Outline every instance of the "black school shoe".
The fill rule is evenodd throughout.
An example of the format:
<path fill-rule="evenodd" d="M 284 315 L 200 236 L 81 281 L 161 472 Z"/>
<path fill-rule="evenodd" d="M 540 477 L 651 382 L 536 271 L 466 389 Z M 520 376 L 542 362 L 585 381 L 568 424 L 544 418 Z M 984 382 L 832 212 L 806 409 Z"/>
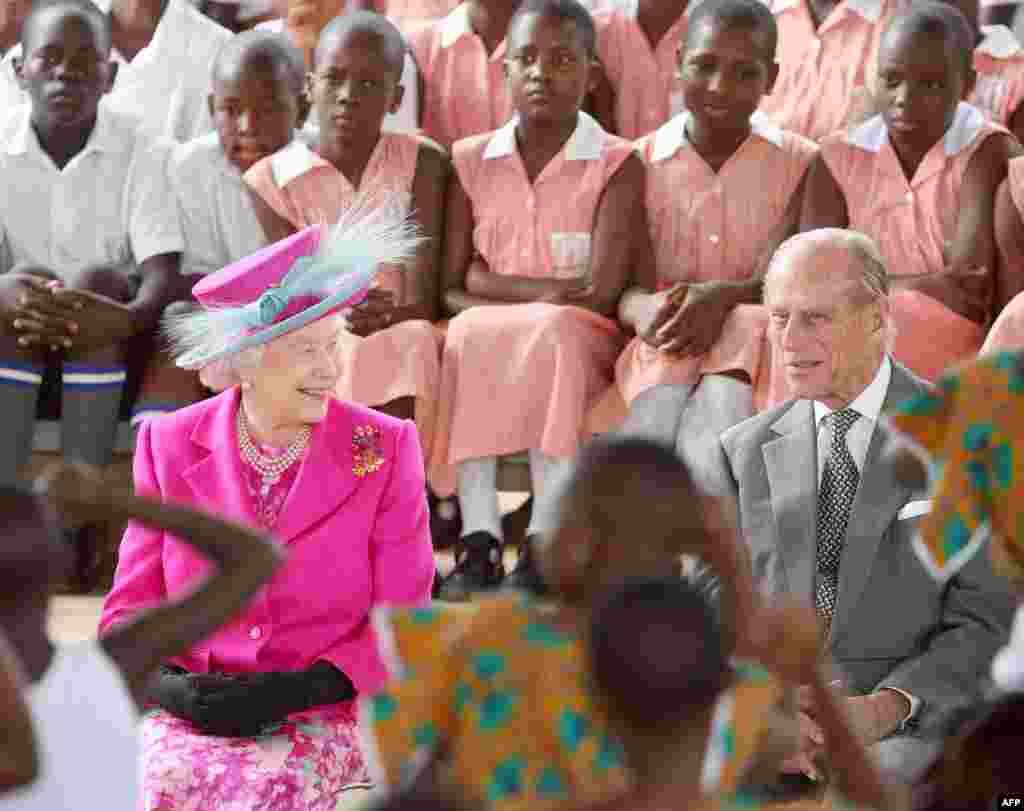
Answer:
<path fill-rule="evenodd" d="M 514 569 L 504 581 L 504 586 L 522 590 L 539 596 L 545 594 L 546 588 L 540 573 L 535 556 L 535 549 L 542 537 L 538 534 L 530 534 L 520 546 L 518 561 Z"/>
<path fill-rule="evenodd" d="M 496 537 L 485 531 L 478 531 L 463 537 L 457 546 L 455 567 L 442 584 L 439 595 L 439 599 L 452 602 L 468 602 L 476 592 L 494 589 L 501 585 L 504 579 L 501 543 Z"/>

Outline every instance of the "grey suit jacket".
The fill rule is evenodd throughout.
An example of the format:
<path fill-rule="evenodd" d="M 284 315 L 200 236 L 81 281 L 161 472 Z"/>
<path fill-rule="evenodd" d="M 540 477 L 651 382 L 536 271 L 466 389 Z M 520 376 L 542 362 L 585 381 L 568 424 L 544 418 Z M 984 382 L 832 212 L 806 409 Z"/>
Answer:
<path fill-rule="evenodd" d="M 915 722 L 921 734 L 940 735 L 950 717 L 977 701 L 993 655 L 1005 643 L 1013 613 L 1013 600 L 1004 585 L 991 571 L 987 553 L 981 554 L 945 585 L 932 580 L 910 546 L 918 520 L 898 516 L 903 506 L 926 495 L 906 490 L 882 458 L 886 429 L 880 423 L 873 432 L 851 513 L 840 565 L 838 599 L 826 650 L 843 678 L 858 693 L 894 686 L 923 701 Z M 739 523 L 750 552 L 755 576 L 766 592 L 795 594 L 813 600 L 816 550 L 816 517 L 818 484 L 816 432 L 812 401 L 797 399 L 765 412 L 727 430 L 720 439 L 727 480 L 731 481 L 739 512 Z M 926 384 L 895 362 L 884 411 L 926 389 Z"/>

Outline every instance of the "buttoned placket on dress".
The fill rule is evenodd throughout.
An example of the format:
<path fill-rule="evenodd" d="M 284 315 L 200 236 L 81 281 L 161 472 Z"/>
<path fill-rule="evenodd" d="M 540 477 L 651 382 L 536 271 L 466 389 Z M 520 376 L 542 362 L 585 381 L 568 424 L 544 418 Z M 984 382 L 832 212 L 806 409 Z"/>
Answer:
<path fill-rule="evenodd" d="M 546 263 L 541 258 L 543 254 L 543 247 L 538 240 L 540 214 L 537 203 L 538 190 L 540 186 L 552 172 L 557 172 L 563 162 L 567 142 L 544 167 L 533 182 L 531 183 L 517 146 L 508 157 L 514 166 L 513 172 L 517 174 L 524 188 L 527 210 L 530 214 L 530 225 L 528 233 L 517 233 L 517 244 L 521 269 L 529 268 L 526 275 L 539 276 L 537 269 L 545 267 Z"/>

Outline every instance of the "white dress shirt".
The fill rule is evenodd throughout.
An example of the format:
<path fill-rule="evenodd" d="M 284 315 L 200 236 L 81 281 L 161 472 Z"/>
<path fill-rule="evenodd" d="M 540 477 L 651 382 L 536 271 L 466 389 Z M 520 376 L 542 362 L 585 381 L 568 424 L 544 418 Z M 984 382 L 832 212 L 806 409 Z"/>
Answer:
<path fill-rule="evenodd" d="M 93 264 L 138 265 L 156 255 L 181 252 L 183 245 L 175 203 L 168 180 L 167 167 L 172 145 L 167 139 L 156 139 L 140 130 L 136 121 L 101 107 L 92 135 L 84 147 L 63 169 L 59 169 L 40 145 L 30 122 L 30 106 L 15 107 L 0 123 L 0 175 L 8 192 L 0 196 L 0 273 L 23 261 L 46 266 L 65 278 L 77 270 Z"/>
<path fill-rule="evenodd" d="M 127 116 L 135 116 L 150 132 L 186 142 L 213 129 L 208 107 L 212 64 L 220 48 L 233 34 L 201 13 L 187 0 L 169 0 L 150 43 L 129 62 L 115 48 L 110 58 L 118 64 L 118 71 L 112 91 L 103 98 L 102 105 Z M 0 75 L 0 102 L 12 94 L 10 79 Z M 92 0 L 102 11 L 109 12 L 111 0 Z M 14 83 L 14 97 L 28 103 L 28 96 Z M 7 55 L 20 54 L 20 44 Z"/>
<path fill-rule="evenodd" d="M 885 355 L 872 381 L 846 408 L 856 412 L 861 416 L 848 430 L 846 438 L 847 446 L 859 473 L 863 473 L 864 464 L 873 434 L 885 401 L 892 375 L 892 361 Z M 817 437 L 818 483 L 819 489 L 825 465 L 828 459 L 831 442 L 832 421 L 826 419 L 834 410 L 820 401 L 814 401 L 813 405 Z M 921 704 L 920 699 L 898 688 L 886 687 L 903 695 L 910 703 L 910 711 L 902 721 L 901 730 L 918 714 Z"/>
<path fill-rule="evenodd" d="M 212 132 L 186 143 L 175 146 L 170 163 L 170 182 L 176 199 L 184 245 L 181 267 L 182 274 L 207 274 L 216 271 L 265 247 L 267 241 L 238 169 L 228 161 L 222 149 L 216 132 Z"/>

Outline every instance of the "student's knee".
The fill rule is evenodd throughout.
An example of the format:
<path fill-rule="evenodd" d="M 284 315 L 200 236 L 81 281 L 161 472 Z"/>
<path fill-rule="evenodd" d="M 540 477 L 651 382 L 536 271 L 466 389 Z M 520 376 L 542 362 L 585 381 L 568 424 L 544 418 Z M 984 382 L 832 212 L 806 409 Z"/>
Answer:
<path fill-rule="evenodd" d="M 0 366 L 10 363 L 21 364 L 30 364 L 34 366 L 45 366 L 49 359 L 49 351 L 36 345 L 22 346 L 19 342 L 20 335 L 3 331 L 0 331 Z"/>
<path fill-rule="evenodd" d="M 123 270 L 111 267 L 90 267 L 77 272 L 69 281 L 67 286 L 72 289 L 89 291 L 120 302 L 129 302 L 134 296 L 136 284 L 129 274 Z"/>
<path fill-rule="evenodd" d="M 101 366 L 119 366 L 124 365 L 127 359 L 127 347 L 122 344 L 113 344 L 100 348 L 80 348 L 73 345 L 71 349 L 67 351 L 66 359 L 76 363 L 86 363 Z"/>

